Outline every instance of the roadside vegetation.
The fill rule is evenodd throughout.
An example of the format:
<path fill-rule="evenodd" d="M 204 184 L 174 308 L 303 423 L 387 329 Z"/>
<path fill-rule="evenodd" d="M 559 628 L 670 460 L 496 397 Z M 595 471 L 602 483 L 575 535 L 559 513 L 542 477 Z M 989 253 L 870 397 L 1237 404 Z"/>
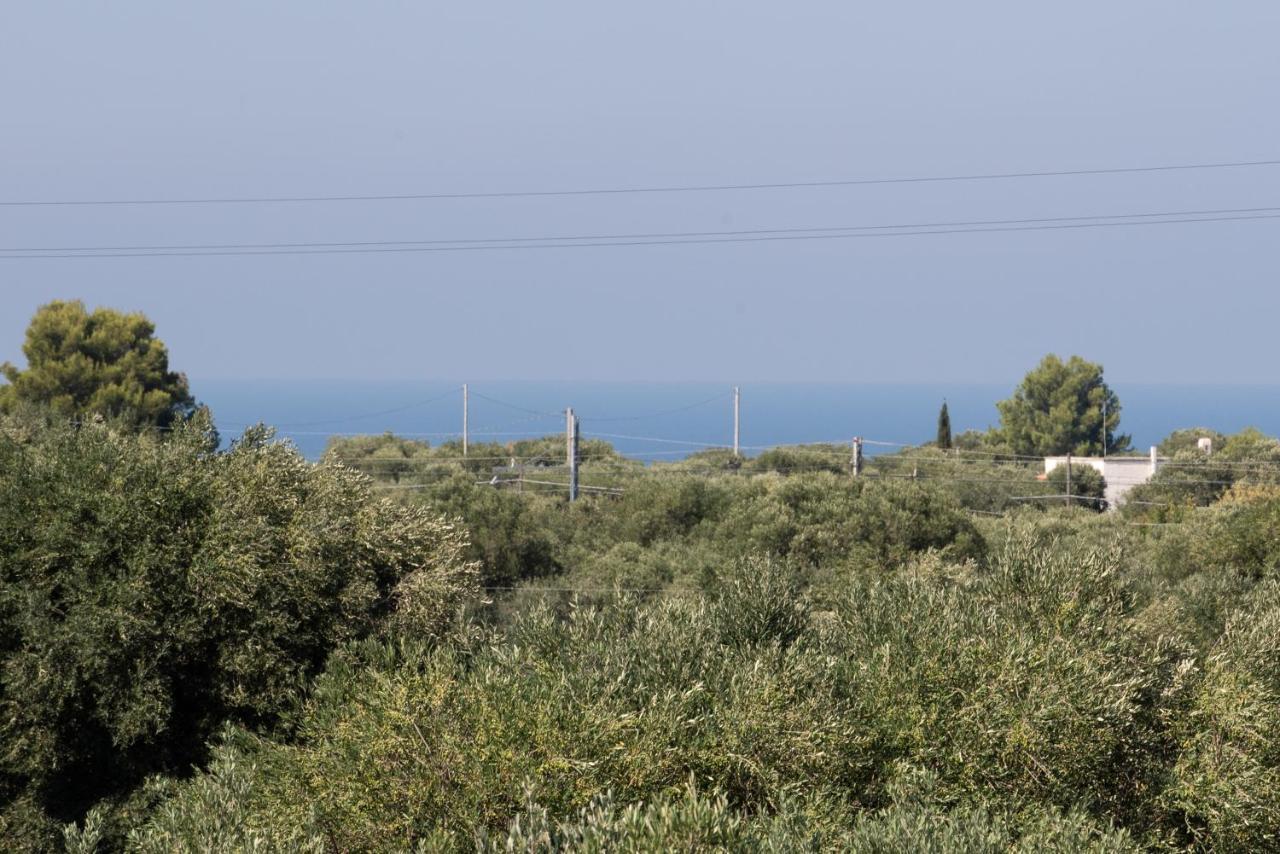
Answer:
<path fill-rule="evenodd" d="M 782 448 L 747 460 L 713 449 L 674 463 L 643 465 L 597 440 L 583 443 L 582 498 L 564 498 L 561 437 L 508 445 L 433 446 L 390 435 L 335 439 L 321 461 L 307 461 L 263 426 L 223 444 L 184 390 L 164 413 L 62 409 L 14 392 L 0 401 L 0 835 L 14 851 L 812 851 L 1254 851 L 1280 848 L 1280 443 L 1253 431 L 1215 438 L 1213 454 L 1197 449 L 1199 430 L 1174 433 L 1161 448 L 1173 463 L 1116 512 L 1098 512 L 1102 484 L 1073 471 L 1073 499 L 1002 432 L 952 437 L 939 418 L 938 442 L 871 455 L 855 477 L 848 447 Z M 1077 384 L 1084 414 L 1099 406 L 1095 429 L 1113 431 L 1119 402 L 1095 391 L 1101 369 Z M 1055 433 L 1042 419 L 1023 418 L 1018 442 Z M 1088 429 L 1062 434 L 1088 454 Z"/>

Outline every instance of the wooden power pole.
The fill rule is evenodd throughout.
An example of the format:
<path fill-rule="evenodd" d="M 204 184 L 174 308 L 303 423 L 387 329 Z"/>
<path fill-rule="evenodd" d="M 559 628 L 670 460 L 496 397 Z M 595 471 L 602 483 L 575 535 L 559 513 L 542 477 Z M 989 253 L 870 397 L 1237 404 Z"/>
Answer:
<path fill-rule="evenodd" d="M 468 427 L 469 405 L 469 393 L 468 384 L 464 383 L 462 387 L 463 397 L 462 428 L 462 452 L 464 458 L 468 453 Z"/>
<path fill-rule="evenodd" d="M 861 437 L 853 437 L 851 445 L 851 469 L 854 477 L 856 478 L 861 476 L 863 465 L 863 441 Z"/>

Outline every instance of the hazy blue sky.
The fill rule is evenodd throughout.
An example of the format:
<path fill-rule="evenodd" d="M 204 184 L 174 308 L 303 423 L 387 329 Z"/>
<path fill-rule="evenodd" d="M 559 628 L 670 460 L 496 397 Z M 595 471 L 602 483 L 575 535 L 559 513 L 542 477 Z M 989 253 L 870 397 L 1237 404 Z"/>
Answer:
<path fill-rule="evenodd" d="M 896 3 L 598 2 L 484 3 L 362 2 L 74 3 L 9 1 L 0 6 L 0 200 L 424 193 L 787 181 L 1280 159 L 1280 3 L 1256 2 Z M 144 311 L 155 320 L 178 368 L 198 377 L 308 377 L 1004 381 L 1017 378 L 1047 350 L 1102 360 L 1110 377 L 1131 381 L 1274 381 L 1280 219 L 1191 225 L 774 243 L 491 252 L 272 257 L 0 260 L 0 359 L 19 359 L 20 335 L 36 306 L 57 297 Z M 1280 206 L 1280 167 L 1199 172 L 674 195 L 168 207 L 0 207 L 0 244 L 6 247 L 235 242 L 346 241 L 828 226 Z"/>

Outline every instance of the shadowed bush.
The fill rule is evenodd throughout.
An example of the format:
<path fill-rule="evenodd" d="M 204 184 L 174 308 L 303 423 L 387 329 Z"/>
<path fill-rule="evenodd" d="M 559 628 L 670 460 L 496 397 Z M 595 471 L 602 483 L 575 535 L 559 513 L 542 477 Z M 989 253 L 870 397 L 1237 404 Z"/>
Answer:
<path fill-rule="evenodd" d="M 147 773 L 184 772 L 204 755 L 206 742 L 225 719 L 268 730 L 296 707 L 299 692 L 337 644 L 372 634 L 390 618 L 422 634 L 441 636 L 474 590 L 476 568 L 464 559 L 465 539 L 453 527 L 425 509 L 396 506 L 372 497 L 367 478 L 338 466 L 314 466 L 261 430 L 251 431 L 226 454 L 214 450 L 206 423 L 198 420 L 167 434 L 118 432 L 107 427 L 6 429 L 0 441 L 0 833 L 32 847 L 48 844 L 55 820 L 77 819 L 99 799 L 120 806 Z"/>

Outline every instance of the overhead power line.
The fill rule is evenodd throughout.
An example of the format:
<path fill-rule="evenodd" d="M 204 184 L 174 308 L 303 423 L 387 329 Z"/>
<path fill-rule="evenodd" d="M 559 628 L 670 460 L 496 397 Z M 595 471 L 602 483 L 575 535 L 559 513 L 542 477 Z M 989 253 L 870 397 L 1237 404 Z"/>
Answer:
<path fill-rule="evenodd" d="M 0 201 L 0 207 L 205 205 L 401 201 L 558 197 L 801 189 L 906 184 L 1152 173 L 1179 171 L 1233 169 L 1280 165 L 1280 159 L 1160 165 L 939 175 L 724 184 L 700 184 L 641 187 L 615 187 L 571 189 L 340 195 L 256 196 L 224 197 L 80 199 L 32 199 Z"/>
<path fill-rule="evenodd" d="M 1026 225 L 1042 223 L 1072 223 L 1096 220 L 1168 218 L 1172 216 L 1221 216 L 1239 214 L 1270 214 L 1280 212 L 1280 206 L 1266 207 L 1222 207 L 1200 210 L 1141 211 L 1136 214 L 1090 214 L 1079 216 L 1037 216 L 1033 218 L 999 219 L 948 220 L 944 222 L 896 223 L 877 225 L 817 225 L 807 228 L 760 228 L 721 230 L 706 232 L 643 232 L 604 234 L 545 234 L 539 237 L 488 237 L 417 239 L 413 241 L 308 241 L 289 243 L 162 243 L 158 245 L 109 246 L 16 246 L 0 248 L 0 252 L 169 252 L 235 250 L 296 250 L 300 248 L 356 248 L 488 245 L 492 243 L 572 243 L 594 241 L 647 241 L 651 239 L 668 239 L 710 237 L 749 237 L 773 234 L 794 234 L 856 232 L 883 232 L 887 230 L 982 227 L 986 225 Z"/>
<path fill-rule="evenodd" d="M 296 430 L 277 430 L 269 425 L 260 424 L 225 424 L 221 426 L 227 429 L 245 429 L 256 426 L 270 427 L 276 434 L 287 437 L 307 436 L 360 437 L 375 436 L 380 434 L 366 431 L 336 431 L 318 430 L 314 431 Z M 443 431 L 431 432 L 394 430 L 394 435 L 398 438 L 460 438 L 462 434 L 458 431 Z M 518 437 L 531 438 L 541 438 L 550 435 L 544 432 L 486 431 L 471 431 L 470 436 L 490 436 L 498 438 Z"/>
<path fill-rule="evenodd" d="M 1280 207 L 1251 208 L 1111 214 L 1071 217 L 959 221 L 945 223 L 820 227 L 702 232 L 680 232 L 528 238 L 480 238 L 449 240 L 285 243 L 277 244 L 206 244 L 139 247 L 124 246 L 24 248 L 0 249 L 0 259 L 103 258 L 369 254 L 566 249 L 642 246 L 747 243 L 1034 231 L 1044 231 L 1280 219 Z"/>
<path fill-rule="evenodd" d="M 887 224 L 695 231 L 551 235 L 525 237 L 472 238 L 366 241 L 324 241 L 245 243 L 8 247 L 0 248 L 2 253 L 81 252 L 162 252 L 235 250 L 338 249 L 433 246 L 466 246 L 480 244 L 571 243 L 592 241 L 670 239 L 877 231 L 1039 224 L 1178 217 L 1218 216 L 1280 212 L 1280 206 L 1185 210 L 1029 218 L 915 222 Z"/>
<path fill-rule="evenodd" d="M 582 417 L 583 423 L 611 422 L 645 420 L 689 411 L 718 401 L 727 399 L 732 396 L 732 392 L 725 392 L 697 402 L 673 408 L 637 415 L 601 417 L 587 416 Z"/>
<path fill-rule="evenodd" d="M 309 427 L 330 424 L 338 424 L 404 412 L 413 409 L 425 406 L 455 396 L 460 392 L 457 388 L 431 398 L 400 406 L 375 412 L 369 412 L 356 415 L 304 422 L 291 422 L 271 426 L 280 427 Z"/>
<path fill-rule="evenodd" d="M 666 438 L 617 434 L 592 431 L 588 439 L 593 437 L 671 444 L 703 448 L 724 448 L 723 444 L 708 443 L 697 441 L 681 440 Z"/>
<path fill-rule="evenodd" d="M 549 412 L 532 409 L 514 404 L 491 397 L 472 390 L 471 393 L 472 396 L 509 409 L 527 414 L 536 417 L 528 420 L 536 420 L 544 418 L 558 418 L 563 417 L 563 413 L 557 412 Z"/>

